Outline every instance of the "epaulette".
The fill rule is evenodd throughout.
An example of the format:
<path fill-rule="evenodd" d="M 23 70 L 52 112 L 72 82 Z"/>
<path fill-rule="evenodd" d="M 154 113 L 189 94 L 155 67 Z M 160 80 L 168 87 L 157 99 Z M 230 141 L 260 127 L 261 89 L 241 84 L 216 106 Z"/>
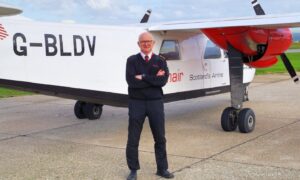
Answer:
<path fill-rule="evenodd" d="M 160 59 L 165 60 L 166 60 L 166 56 L 165 58 L 162 54 L 159 54 Z"/>

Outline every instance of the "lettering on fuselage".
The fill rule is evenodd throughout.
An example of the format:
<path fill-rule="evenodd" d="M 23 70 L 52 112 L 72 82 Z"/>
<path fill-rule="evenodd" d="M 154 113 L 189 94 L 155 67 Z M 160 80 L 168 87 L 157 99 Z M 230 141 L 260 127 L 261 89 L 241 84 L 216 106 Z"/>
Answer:
<path fill-rule="evenodd" d="M 24 34 L 20 33 L 15 33 L 13 36 L 13 49 L 15 54 L 19 56 L 28 56 L 28 49 L 31 48 L 44 48 L 45 55 L 48 56 L 82 56 L 86 53 L 88 52 L 91 56 L 94 56 L 95 52 L 96 44 L 96 36 L 85 36 L 85 37 L 78 35 L 73 35 L 72 37 L 72 41 L 73 49 L 74 50 L 70 51 L 65 50 L 63 35 L 60 34 L 57 36 L 53 34 L 44 34 L 44 41 L 42 42 L 29 42 Z"/>
<path fill-rule="evenodd" d="M 224 77 L 224 74 L 222 73 L 212 73 L 214 74 L 206 73 L 208 74 L 205 74 L 201 75 L 203 74 L 198 75 L 190 74 L 189 79 L 191 81 L 202 80 L 207 79 L 222 78 Z"/>
<path fill-rule="evenodd" d="M 172 83 L 176 82 L 180 82 L 182 79 L 184 75 L 184 73 L 179 71 L 179 69 L 177 73 L 171 73 L 170 71 L 169 76 L 169 82 L 174 82 Z"/>

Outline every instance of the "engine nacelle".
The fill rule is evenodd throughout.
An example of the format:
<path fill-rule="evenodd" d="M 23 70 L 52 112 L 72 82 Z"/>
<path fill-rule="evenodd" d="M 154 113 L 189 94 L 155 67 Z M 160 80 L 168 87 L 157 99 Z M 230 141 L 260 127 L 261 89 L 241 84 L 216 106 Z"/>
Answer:
<path fill-rule="evenodd" d="M 243 55 L 244 63 L 252 67 L 258 68 L 262 68 L 267 67 L 274 65 L 278 61 L 276 56 L 280 55 L 287 50 L 290 46 L 292 42 L 292 36 L 291 32 L 288 28 L 272 29 L 257 28 L 247 27 L 233 27 L 229 28 L 215 28 L 202 30 L 203 33 L 216 44 L 222 48 L 228 51 L 228 42 L 236 49 L 240 51 Z"/>

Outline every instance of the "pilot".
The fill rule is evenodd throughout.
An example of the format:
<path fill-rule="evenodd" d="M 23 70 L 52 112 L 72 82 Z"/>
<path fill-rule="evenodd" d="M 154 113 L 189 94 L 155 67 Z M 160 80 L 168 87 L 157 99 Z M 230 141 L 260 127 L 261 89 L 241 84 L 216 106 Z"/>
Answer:
<path fill-rule="evenodd" d="M 127 60 L 126 71 L 126 78 L 128 85 L 129 105 L 128 103 L 129 111 L 129 115 L 128 138 L 126 150 L 126 157 L 128 166 L 130 170 L 130 173 L 127 178 L 128 180 L 137 179 L 137 172 L 140 168 L 138 156 L 138 149 L 140 137 L 145 119 L 147 116 L 148 118 L 155 144 L 155 155 L 157 167 L 156 175 L 166 178 L 172 178 L 175 176 L 168 171 L 168 165 L 166 148 L 165 127 L 164 107 L 163 100 L 163 94 L 162 87 L 167 83 L 168 79 L 169 73 L 166 61 L 161 58 L 152 52 L 152 49 L 155 43 L 152 35 L 148 32 L 145 32 L 139 35 L 138 44 L 140 51 L 138 54 L 130 56 Z"/>

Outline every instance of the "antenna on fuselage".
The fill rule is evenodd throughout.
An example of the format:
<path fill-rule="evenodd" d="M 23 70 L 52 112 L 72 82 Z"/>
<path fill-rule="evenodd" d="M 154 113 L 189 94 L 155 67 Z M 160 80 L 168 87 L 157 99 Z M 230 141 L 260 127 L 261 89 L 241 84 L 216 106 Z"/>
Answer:
<path fill-rule="evenodd" d="M 147 23 L 150 17 L 152 10 L 150 9 L 148 9 L 143 17 L 140 22 L 141 23 Z"/>

